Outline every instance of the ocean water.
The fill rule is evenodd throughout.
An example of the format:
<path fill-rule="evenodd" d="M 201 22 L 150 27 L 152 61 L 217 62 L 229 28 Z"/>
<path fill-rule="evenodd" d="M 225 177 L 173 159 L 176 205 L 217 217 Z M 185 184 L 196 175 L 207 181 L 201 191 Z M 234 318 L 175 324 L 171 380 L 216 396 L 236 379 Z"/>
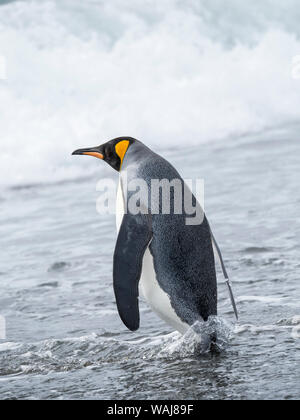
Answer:
<path fill-rule="evenodd" d="M 296 1 L 259 1 L 246 4 L 239 1 L 144 1 L 123 1 L 32 0 L 3 3 L 0 7 L 0 54 L 6 60 L 6 78 L 0 79 L 0 185 L 0 315 L 6 319 L 6 340 L 0 340 L 0 399 L 59 399 L 300 399 L 300 311 L 299 268 L 300 230 L 299 213 L 300 195 L 298 177 L 300 162 L 300 82 L 292 77 L 292 58 L 300 53 L 299 7 Z M 117 314 L 112 287 L 112 255 L 117 234 L 113 215 L 99 215 L 96 211 L 96 185 L 100 178 L 117 177 L 103 162 L 69 156 L 75 148 L 94 145 L 123 134 L 137 137 L 172 162 L 185 178 L 205 178 L 205 210 L 222 251 L 233 283 L 240 316 L 239 322 L 235 323 L 227 290 L 219 269 L 219 317 L 212 321 L 223 343 L 221 354 L 217 356 L 195 353 L 197 341 L 191 331 L 182 337 L 167 326 L 141 301 L 141 329 L 134 334 L 126 330 Z"/>
<path fill-rule="evenodd" d="M 299 0 L 259 0 L 248 2 L 237 0 L 145 0 L 109 0 L 23 0 L 0 5 L 0 55 L 6 59 L 6 80 L 0 80 L 0 116 L 1 130 L 0 183 L 21 184 L 44 181 L 63 180 L 86 174 L 88 170 L 84 162 L 74 162 L 69 153 L 79 147 L 92 146 L 121 135 L 128 135 L 141 139 L 151 146 L 196 145 L 214 141 L 226 142 L 226 139 L 298 121 L 300 105 L 300 82 L 292 77 L 294 68 L 293 59 L 300 55 Z"/>
<path fill-rule="evenodd" d="M 225 261 L 232 278 L 240 315 L 239 323 L 235 324 L 229 297 L 221 275 L 219 279 L 219 316 L 216 329 L 226 345 L 219 356 L 195 354 L 195 338 L 189 333 L 183 338 L 169 328 L 141 302 L 141 329 L 136 333 L 128 332 L 118 318 L 112 288 L 112 255 L 116 238 L 114 216 L 97 214 L 95 185 L 100 174 L 109 175 L 111 169 L 99 161 L 99 173 L 85 179 L 80 178 L 64 182 L 6 188 L 1 193 L 0 229 L 1 261 L 1 313 L 7 319 L 7 340 L 0 341 L 0 398 L 148 399 L 152 398 L 179 399 L 247 399 L 295 399 L 300 397 L 299 379 L 300 371 L 300 342 L 299 271 L 300 223 L 297 217 L 300 200 L 297 172 L 300 164 L 299 125 L 292 134 L 283 130 L 240 139 L 225 146 L 216 143 L 186 150 L 184 160 L 181 149 L 164 151 L 164 155 L 184 174 L 191 176 L 202 175 L 206 180 L 206 211 L 224 254 Z"/>

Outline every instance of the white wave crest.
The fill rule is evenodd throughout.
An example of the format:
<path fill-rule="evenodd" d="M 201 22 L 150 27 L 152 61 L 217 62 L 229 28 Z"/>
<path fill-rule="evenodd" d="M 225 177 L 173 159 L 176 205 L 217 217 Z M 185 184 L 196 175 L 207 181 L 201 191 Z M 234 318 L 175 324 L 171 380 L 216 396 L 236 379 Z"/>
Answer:
<path fill-rule="evenodd" d="M 6 80 L 0 80 L 0 111 L 1 133 L 0 174 L 1 184 L 11 184 L 70 178 L 84 173 L 97 164 L 69 157 L 75 148 L 98 144 L 116 136 L 129 135 L 139 138 L 151 146 L 175 147 L 183 143 L 193 145 L 212 140 L 220 140 L 298 119 L 300 106 L 300 82 L 292 77 L 292 58 L 300 54 L 298 1 L 261 0 L 249 3 L 237 1 L 208 1 L 190 0 L 181 3 L 174 0 L 128 1 L 30 0 L 9 3 L 0 7 L 0 55 L 6 59 Z"/>

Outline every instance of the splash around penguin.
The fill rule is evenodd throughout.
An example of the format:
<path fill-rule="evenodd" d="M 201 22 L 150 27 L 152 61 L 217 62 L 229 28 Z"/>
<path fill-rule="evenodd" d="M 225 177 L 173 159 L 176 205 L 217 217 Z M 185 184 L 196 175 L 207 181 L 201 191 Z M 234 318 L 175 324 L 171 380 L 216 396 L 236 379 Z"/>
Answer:
<path fill-rule="evenodd" d="M 103 160 L 120 173 L 120 179 L 117 197 L 117 219 L 118 237 L 114 253 L 113 272 L 113 284 L 119 315 L 128 330 L 135 331 L 140 327 L 139 302 L 138 298 L 140 292 L 154 312 L 168 324 L 183 334 L 198 321 L 207 321 L 209 317 L 217 315 L 217 285 L 213 244 L 221 257 L 220 251 L 215 241 L 206 217 L 203 212 L 202 224 L 187 225 L 186 220 L 189 216 L 184 209 L 180 215 L 175 211 L 174 194 L 170 196 L 171 203 L 169 215 L 163 213 L 161 200 L 159 200 L 159 211 L 154 213 L 147 200 L 142 198 L 140 205 L 141 210 L 137 215 L 130 212 L 127 198 L 133 193 L 125 189 L 130 180 L 143 179 L 150 188 L 152 179 L 158 180 L 179 181 L 185 187 L 183 179 L 171 164 L 134 138 L 128 137 L 121 137 L 112 140 L 98 147 L 76 150 L 72 155 L 89 155 Z M 192 201 L 200 208 L 199 204 L 193 195 Z M 232 293 L 230 288 L 232 301 L 236 312 Z M 221 259 L 224 272 L 228 276 Z M 123 181 L 126 173 L 126 183 Z"/>

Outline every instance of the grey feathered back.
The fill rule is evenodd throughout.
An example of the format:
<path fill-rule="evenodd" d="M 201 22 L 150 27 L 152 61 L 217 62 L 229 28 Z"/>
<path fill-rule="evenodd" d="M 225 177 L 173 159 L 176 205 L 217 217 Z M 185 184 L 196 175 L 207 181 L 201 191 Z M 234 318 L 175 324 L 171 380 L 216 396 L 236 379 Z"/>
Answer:
<path fill-rule="evenodd" d="M 158 282 L 161 288 L 169 295 L 172 306 L 182 321 L 191 325 L 202 318 L 206 321 L 210 315 L 217 315 L 217 285 L 214 256 L 209 225 L 205 215 L 201 225 L 186 226 L 186 218 L 191 216 L 185 213 L 184 207 L 182 214 L 174 214 L 174 195 L 172 191 L 171 196 L 171 214 L 161 214 L 162 207 L 160 202 L 160 214 L 151 214 L 150 201 L 145 199 L 142 205 L 147 206 L 150 214 L 153 238 L 149 248 L 154 260 L 154 266 Z M 171 164 L 137 140 L 128 150 L 123 163 L 121 180 L 126 172 L 128 182 L 136 178 L 143 178 L 151 187 L 151 179 L 161 180 L 166 179 L 170 181 L 177 179 L 184 185 L 184 181 L 176 170 Z M 193 195 L 193 203 L 196 204 L 196 199 Z M 129 198 L 133 193 L 129 191 Z"/>

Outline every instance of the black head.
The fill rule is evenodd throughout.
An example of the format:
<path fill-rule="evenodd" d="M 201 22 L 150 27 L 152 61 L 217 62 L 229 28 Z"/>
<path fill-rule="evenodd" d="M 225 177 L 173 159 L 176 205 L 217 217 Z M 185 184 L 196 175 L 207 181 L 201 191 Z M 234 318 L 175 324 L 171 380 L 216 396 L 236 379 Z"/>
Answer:
<path fill-rule="evenodd" d="M 100 146 L 96 147 L 76 150 L 72 155 L 87 155 L 96 157 L 105 161 L 112 167 L 117 171 L 120 171 L 122 166 L 123 160 L 127 151 L 131 144 L 133 144 L 136 140 L 130 137 L 119 137 L 108 142 Z"/>

